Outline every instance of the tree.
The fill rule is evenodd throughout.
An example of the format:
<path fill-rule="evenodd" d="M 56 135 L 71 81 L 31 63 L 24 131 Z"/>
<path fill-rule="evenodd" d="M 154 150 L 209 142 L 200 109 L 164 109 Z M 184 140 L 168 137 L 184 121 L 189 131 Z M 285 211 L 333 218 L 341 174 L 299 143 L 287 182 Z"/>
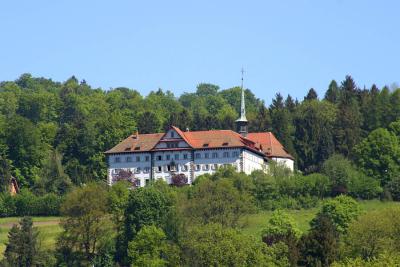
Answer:
<path fill-rule="evenodd" d="M 308 92 L 305 98 L 304 97 L 305 102 L 307 100 L 318 100 L 318 96 L 316 91 L 313 89 L 315 88 L 311 88 Z"/>
<path fill-rule="evenodd" d="M 43 164 L 41 172 L 41 176 L 39 180 L 35 184 L 36 189 L 42 193 L 47 192 L 51 192 L 59 194 L 63 194 L 67 192 L 67 191 L 71 185 L 71 181 L 68 175 L 64 171 L 62 164 L 62 157 L 59 152 L 55 150 L 56 151 L 49 151 L 48 155 Z"/>
<path fill-rule="evenodd" d="M 146 111 L 139 114 L 137 120 L 137 124 L 139 132 L 144 134 L 151 133 L 156 133 L 160 132 L 162 124 L 162 123 L 161 119 L 157 116 L 157 114 L 151 111 Z"/>
<path fill-rule="evenodd" d="M 367 175 L 371 176 L 380 181 L 382 186 L 384 186 L 394 178 L 400 175 L 400 150 L 399 139 L 392 133 L 385 129 L 380 128 L 373 131 L 355 148 L 355 152 L 357 163 Z"/>
<path fill-rule="evenodd" d="M 359 108 L 357 98 L 357 92 L 358 90 L 353 80 L 350 76 L 346 76 L 346 80 L 342 82 L 341 89 L 341 94 L 338 106 L 338 115 L 336 119 L 335 132 L 336 132 L 335 141 L 337 151 L 341 153 L 346 156 L 350 155 L 354 146 L 360 141 L 361 135 L 361 131 L 362 119 Z"/>
<path fill-rule="evenodd" d="M 40 245 L 38 241 L 38 235 L 39 233 L 37 229 L 33 227 L 33 223 L 31 217 L 25 217 L 20 220 L 19 225 L 14 225 L 10 230 L 8 236 L 8 242 L 6 245 L 6 249 L 4 253 L 5 260 L 5 264 L 9 266 L 27 267 L 30 266 L 44 266 L 41 264 L 44 264 L 42 256 L 42 252 L 40 249 Z"/>
<path fill-rule="evenodd" d="M 278 93 L 272 101 L 272 103 L 270 106 L 271 125 L 272 131 L 277 138 L 290 153 L 294 156 L 296 155 L 293 143 L 293 136 L 294 129 L 292 125 L 292 119 L 288 110 L 284 108 L 284 104 L 282 95 Z"/>
<path fill-rule="evenodd" d="M 295 143 L 294 143 L 298 157 L 299 168 L 307 173 L 317 171 L 319 170 L 323 161 L 333 154 L 335 149 L 333 132 L 337 110 L 334 105 L 325 101 L 309 100 L 304 102 L 297 107 L 294 120 L 295 130 L 294 136 L 295 138 Z"/>
<path fill-rule="evenodd" d="M 59 263 L 73 264 L 76 263 L 90 263 L 97 254 L 99 249 L 107 239 L 111 232 L 112 225 L 110 221 L 107 206 L 107 191 L 103 185 L 92 183 L 80 188 L 77 188 L 68 194 L 61 208 L 61 212 L 63 216 L 61 223 L 63 230 L 57 241 L 57 251 Z"/>
<path fill-rule="evenodd" d="M 334 104 L 337 104 L 340 97 L 340 93 L 337 82 L 334 80 L 333 79 L 329 85 L 328 89 L 326 92 L 325 96 L 325 100 L 326 100 Z"/>
<path fill-rule="evenodd" d="M 166 236 L 163 230 L 153 225 L 142 227 L 138 233 L 133 241 L 129 242 L 128 249 L 128 255 L 131 262 L 131 266 L 152 266 L 156 267 L 175 265 L 178 257 L 179 260 L 179 255 L 177 255 L 177 247 L 167 242 Z"/>
<path fill-rule="evenodd" d="M 298 240 L 301 235 L 300 231 L 295 224 L 292 218 L 287 214 L 279 210 L 273 211 L 273 213 L 269 221 L 269 225 L 263 231 L 263 241 L 270 246 L 274 246 L 281 242 L 287 246 L 287 257 L 289 261 L 291 266 L 297 266 L 297 263 L 299 255 L 298 244 Z"/>
<path fill-rule="evenodd" d="M 335 228 L 335 230 L 340 234 L 345 234 L 351 222 L 357 218 L 360 213 L 360 209 L 358 204 L 355 200 L 347 196 L 341 195 L 324 203 L 320 211 L 317 216 L 317 219 L 312 221 L 311 224 L 312 226 L 319 223 L 318 220 L 318 216 L 322 216 L 331 220 L 332 224 Z"/>
<path fill-rule="evenodd" d="M 331 219 L 322 214 L 320 214 L 313 220 L 313 224 L 311 225 L 311 229 L 308 234 L 302 237 L 299 244 L 301 256 L 299 263 L 300 266 L 329 266 L 336 259 L 338 252 L 339 245 L 338 240 L 338 235 L 334 226 Z"/>
<path fill-rule="evenodd" d="M 151 185 L 143 188 L 138 188 L 132 191 L 131 191 L 125 212 L 124 232 L 121 238 L 123 241 L 117 249 L 117 255 L 116 257 L 118 262 L 127 263 L 127 255 L 128 243 L 133 240 L 134 240 L 138 233 L 144 226 L 153 225 L 163 229 L 168 224 L 167 221 L 173 209 L 174 201 L 169 193 L 165 192 L 155 185 Z"/>
<path fill-rule="evenodd" d="M 246 214 L 252 211 L 253 208 L 250 196 L 244 193 L 241 194 L 233 185 L 232 181 L 225 179 L 221 179 L 216 181 L 206 180 L 199 182 L 201 183 L 196 184 L 191 193 L 185 209 L 185 215 L 191 222 L 199 222 L 204 224 L 209 223 L 218 223 L 226 227 L 230 227 L 237 226 L 241 217 Z"/>
<path fill-rule="evenodd" d="M 393 246 L 393 242 L 391 239 L 391 224 L 390 217 L 386 215 L 387 211 L 372 211 L 360 216 L 356 221 L 355 221 L 350 224 L 347 234 L 344 239 L 345 246 L 344 250 L 346 255 L 353 257 L 357 257 L 358 256 L 365 260 L 372 259 L 377 257 L 384 252 L 392 250 Z"/>
<path fill-rule="evenodd" d="M 183 252 L 185 260 L 185 265 L 190 266 L 275 266 L 275 260 L 283 266 L 287 265 L 287 260 L 283 258 L 279 259 L 274 259 L 273 256 L 269 255 L 266 246 L 261 242 L 253 239 L 252 237 L 244 235 L 233 229 L 224 227 L 219 224 L 207 224 L 200 226 L 193 226 L 185 236 L 185 238 L 182 242 Z"/>

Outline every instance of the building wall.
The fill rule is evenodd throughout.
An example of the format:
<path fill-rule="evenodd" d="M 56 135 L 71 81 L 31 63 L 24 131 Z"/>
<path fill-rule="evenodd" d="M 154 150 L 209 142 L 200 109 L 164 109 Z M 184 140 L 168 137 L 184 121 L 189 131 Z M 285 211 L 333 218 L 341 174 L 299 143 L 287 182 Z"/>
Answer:
<path fill-rule="evenodd" d="M 146 180 L 150 180 L 151 170 L 151 153 L 122 153 L 120 154 L 108 155 L 108 164 L 109 168 L 108 173 L 108 183 L 112 185 L 112 178 L 120 169 L 132 171 L 135 178 L 139 179 L 141 187 L 146 184 Z"/>
<path fill-rule="evenodd" d="M 229 164 L 236 168 L 237 171 L 242 171 L 249 175 L 255 170 L 266 170 L 267 167 L 262 156 L 248 150 L 239 148 L 227 148 L 225 149 L 204 149 L 194 150 L 188 149 L 180 150 L 156 151 L 149 153 L 122 153 L 108 156 L 108 183 L 112 185 L 112 176 L 121 169 L 133 171 L 134 175 L 140 182 L 140 186 L 144 186 L 152 177 L 154 180 L 161 179 L 168 183 L 171 183 L 171 175 L 170 171 L 175 165 L 175 174 L 184 173 L 188 178 L 188 183 L 192 183 L 197 177 L 206 173 L 211 174 L 215 172 L 217 168 Z M 284 165 L 293 170 L 294 160 L 278 158 L 272 158 L 277 162 Z M 153 156 L 153 167 L 150 171 L 152 158 Z M 138 161 L 136 157 L 140 157 Z M 193 172 L 193 177 L 190 176 Z M 145 172 L 147 168 L 149 171 Z"/>
<path fill-rule="evenodd" d="M 251 174 L 253 171 L 258 170 L 265 170 L 264 158 L 261 156 L 255 153 L 248 150 L 243 150 L 243 172 L 245 172 L 247 174 Z"/>
<path fill-rule="evenodd" d="M 284 158 L 272 158 L 272 160 L 273 160 L 279 164 L 280 165 L 282 165 L 288 168 L 292 171 L 294 170 L 294 161 L 292 159 Z"/>
<path fill-rule="evenodd" d="M 201 175 L 206 174 L 211 174 L 215 172 L 217 168 L 228 164 L 236 168 L 237 171 L 240 171 L 240 148 L 229 148 L 225 149 L 210 149 L 194 150 L 194 160 L 193 164 L 194 170 L 194 177 L 196 178 Z M 214 165 L 217 164 L 218 166 Z"/>

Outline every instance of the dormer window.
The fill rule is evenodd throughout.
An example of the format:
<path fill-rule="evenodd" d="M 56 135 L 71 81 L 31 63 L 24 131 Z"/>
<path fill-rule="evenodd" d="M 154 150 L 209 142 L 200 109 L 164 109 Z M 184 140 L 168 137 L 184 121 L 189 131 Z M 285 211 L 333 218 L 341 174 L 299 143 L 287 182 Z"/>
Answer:
<path fill-rule="evenodd" d="M 140 146 L 137 146 L 133 149 L 136 150 L 140 150 Z"/>
<path fill-rule="evenodd" d="M 224 146 L 228 146 L 228 142 L 225 142 L 221 145 Z"/>
<path fill-rule="evenodd" d="M 204 143 L 203 146 L 204 147 L 208 147 L 210 145 L 208 143 Z"/>

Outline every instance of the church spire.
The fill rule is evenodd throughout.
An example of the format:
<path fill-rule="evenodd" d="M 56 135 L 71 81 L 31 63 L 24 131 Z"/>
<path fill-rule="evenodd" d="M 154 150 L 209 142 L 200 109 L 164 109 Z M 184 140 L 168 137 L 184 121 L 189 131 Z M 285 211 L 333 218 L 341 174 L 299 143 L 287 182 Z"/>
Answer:
<path fill-rule="evenodd" d="M 240 118 L 236 120 L 237 128 L 237 132 L 241 134 L 243 136 L 247 136 L 248 131 L 247 128 L 248 121 L 247 121 L 245 109 L 245 95 L 243 85 L 243 77 L 244 71 L 242 67 L 241 73 L 242 71 L 241 86 L 241 103 L 240 114 Z"/>

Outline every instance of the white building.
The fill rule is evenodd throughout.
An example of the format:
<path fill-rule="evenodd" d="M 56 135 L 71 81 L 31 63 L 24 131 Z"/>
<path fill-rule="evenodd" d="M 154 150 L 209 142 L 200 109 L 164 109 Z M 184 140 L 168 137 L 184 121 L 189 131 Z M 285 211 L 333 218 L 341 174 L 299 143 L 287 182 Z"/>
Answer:
<path fill-rule="evenodd" d="M 237 121 L 237 132 L 230 130 L 188 131 L 183 132 L 178 128 L 173 126 L 165 133 L 143 134 L 133 134 L 111 149 L 106 152 L 108 163 L 108 181 L 110 185 L 114 182 L 121 179 L 134 179 L 138 186 L 145 186 L 149 181 L 161 179 L 170 184 L 175 175 L 184 175 L 190 185 L 198 176 L 208 173 L 212 174 L 221 166 L 232 165 L 237 171 L 249 174 L 255 170 L 267 170 L 269 161 L 275 161 L 293 170 L 294 166 L 293 158 L 280 143 L 271 132 L 248 133 L 247 128 L 248 123 L 245 114 L 244 90 L 242 88 L 241 111 L 241 116 Z"/>

